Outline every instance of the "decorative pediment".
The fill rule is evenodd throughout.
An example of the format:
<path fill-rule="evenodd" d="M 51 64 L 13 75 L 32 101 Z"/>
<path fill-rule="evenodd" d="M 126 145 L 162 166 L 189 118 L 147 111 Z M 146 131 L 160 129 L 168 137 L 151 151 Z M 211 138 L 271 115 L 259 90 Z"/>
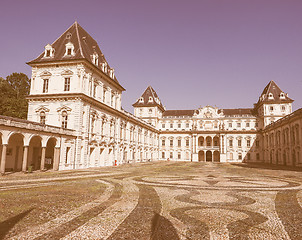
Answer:
<path fill-rule="evenodd" d="M 67 76 L 65 75 L 69 76 L 74 74 L 71 70 L 67 69 L 65 70 L 60 74 L 62 75 L 64 75 Z"/>
<path fill-rule="evenodd" d="M 213 107 L 208 105 L 195 111 L 194 116 L 196 116 L 198 118 L 206 118 L 206 119 L 221 118 L 223 115 L 223 113 L 218 113 L 218 109 L 219 110 L 217 107 Z"/>
<path fill-rule="evenodd" d="M 48 108 L 44 106 L 42 106 L 38 107 L 35 111 L 38 113 L 39 112 L 43 112 L 41 111 L 45 112 L 49 112 L 51 110 L 49 109 Z"/>
<path fill-rule="evenodd" d="M 70 112 L 73 110 L 69 107 L 64 105 L 62 106 L 58 108 L 57 107 L 57 112 L 68 111 L 66 112 Z"/>
<path fill-rule="evenodd" d="M 41 73 L 40 76 L 40 77 L 44 78 L 42 77 L 49 77 L 53 74 L 49 73 L 51 72 L 45 71 Z"/>

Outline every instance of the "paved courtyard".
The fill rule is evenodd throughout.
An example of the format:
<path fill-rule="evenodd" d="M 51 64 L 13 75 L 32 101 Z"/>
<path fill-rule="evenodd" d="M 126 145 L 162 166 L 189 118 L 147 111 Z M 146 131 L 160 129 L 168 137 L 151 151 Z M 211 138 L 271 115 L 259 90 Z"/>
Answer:
<path fill-rule="evenodd" d="M 84 170 L 25 174 L 15 173 L 0 177 L 0 239 L 151 239 L 302 239 L 302 172 L 291 170 L 262 168 L 243 164 L 156 162 Z"/>

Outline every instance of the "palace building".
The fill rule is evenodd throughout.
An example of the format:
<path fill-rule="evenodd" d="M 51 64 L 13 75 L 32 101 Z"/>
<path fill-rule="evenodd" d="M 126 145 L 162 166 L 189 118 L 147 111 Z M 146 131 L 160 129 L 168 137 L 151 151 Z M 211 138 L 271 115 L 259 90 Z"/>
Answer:
<path fill-rule="evenodd" d="M 33 169 L 50 169 L 59 170 L 118 165 L 123 163 L 160 160 L 228 162 L 263 162 L 293 165 L 298 165 L 302 163 L 300 151 L 301 145 L 302 122 L 301 109 L 292 114 L 292 99 L 271 80 L 265 88 L 253 108 L 225 109 L 210 106 L 189 110 L 166 110 L 155 90 L 150 85 L 133 105 L 134 115 L 124 110 L 121 103 L 122 92 L 126 90 L 120 84 L 115 74 L 115 70 L 111 68 L 97 43 L 76 21 L 55 42 L 46 45 L 44 51 L 35 59 L 27 63 L 32 67 L 31 87 L 28 99 L 28 120 L 0 116 L 0 143 L 1 163 L 0 168 L 2 175 L 6 171 L 26 171 L 29 167 Z"/>

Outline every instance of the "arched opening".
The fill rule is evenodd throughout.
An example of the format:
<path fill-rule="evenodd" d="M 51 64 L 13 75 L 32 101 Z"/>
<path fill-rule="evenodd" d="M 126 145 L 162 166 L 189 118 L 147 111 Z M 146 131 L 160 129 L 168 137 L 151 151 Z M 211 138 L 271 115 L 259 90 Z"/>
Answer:
<path fill-rule="evenodd" d="M 30 167 L 31 165 L 33 170 L 37 170 L 40 169 L 41 165 L 42 148 L 41 141 L 41 137 L 37 136 L 33 136 L 35 137 L 32 137 L 29 144 L 28 160 L 28 164 Z"/>
<path fill-rule="evenodd" d="M 204 137 L 202 136 L 201 135 L 198 139 L 198 145 L 200 146 L 204 146 Z"/>
<path fill-rule="evenodd" d="M 207 138 L 206 136 L 206 145 L 207 147 L 211 147 L 212 145 L 212 139 L 209 135 Z"/>
<path fill-rule="evenodd" d="M 283 155 L 283 165 L 286 165 L 286 154 L 284 150 Z"/>
<path fill-rule="evenodd" d="M 213 159 L 214 157 L 213 161 L 214 159 L 214 162 L 220 162 L 220 152 L 218 151 L 214 151 Z"/>
<path fill-rule="evenodd" d="M 215 136 L 213 139 L 213 143 L 214 147 L 219 147 L 219 137 Z"/>
<path fill-rule="evenodd" d="M 199 162 L 204 161 L 204 151 L 199 151 L 198 156 L 198 160 Z"/>
<path fill-rule="evenodd" d="M 45 161 L 45 168 L 47 169 L 51 169 L 53 168 L 54 160 L 54 155 L 56 143 L 56 139 L 54 138 L 50 138 L 47 142 L 46 148 Z"/>
<path fill-rule="evenodd" d="M 207 151 L 206 154 L 206 161 L 208 162 L 212 162 L 212 152 L 211 151 Z"/>
<path fill-rule="evenodd" d="M 22 169 L 23 149 L 23 140 L 24 136 L 21 134 L 18 133 L 11 135 L 9 139 L 7 148 L 6 152 L 5 171 L 21 171 Z"/>
<path fill-rule="evenodd" d="M 95 147 L 91 147 L 90 149 L 89 156 L 89 160 L 88 167 L 93 167 L 94 166 L 95 158 Z"/>
<path fill-rule="evenodd" d="M 292 166 L 295 166 L 296 164 L 296 154 L 295 150 L 293 150 L 292 157 Z"/>

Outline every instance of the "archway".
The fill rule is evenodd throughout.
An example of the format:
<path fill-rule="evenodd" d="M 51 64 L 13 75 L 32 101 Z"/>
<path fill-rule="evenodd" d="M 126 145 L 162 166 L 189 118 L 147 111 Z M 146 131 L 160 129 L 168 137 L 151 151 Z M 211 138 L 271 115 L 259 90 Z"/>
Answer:
<path fill-rule="evenodd" d="M 198 156 L 198 160 L 199 162 L 204 161 L 204 151 L 199 151 Z"/>
<path fill-rule="evenodd" d="M 211 151 L 207 151 L 206 154 L 206 161 L 208 162 L 212 162 L 212 152 Z"/>
<path fill-rule="evenodd" d="M 56 139 L 54 138 L 50 138 L 47 143 L 46 147 L 45 162 L 45 168 L 47 169 L 51 169 L 53 168 L 55 147 L 56 145 Z"/>
<path fill-rule="evenodd" d="M 296 166 L 296 154 L 295 150 L 293 150 L 292 157 L 292 166 Z"/>
<path fill-rule="evenodd" d="M 219 137 L 215 136 L 213 139 L 213 145 L 214 147 L 218 147 L 219 145 Z"/>
<path fill-rule="evenodd" d="M 206 145 L 207 147 L 211 147 L 212 145 L 212 139 L 209 135 L 207 138 L 206 136 Z"/>
<path fill-rule="evenodd" d="M 8 145 L 7 147 L 6 154 L 5 171 L 21 171 L 22 169 L 23 149 L 23 140 L 24 136 L 22 134 L 16 133 L 9 137 Z"/>
<path fill-rule="evenodd" d="M 287 163 L 286 158 L 286 152 L 284 150 L 283 155 L 283 165 L 286 165 L 286 161 Z"/>
<path fill-rule="evenodd" d="M 214 162 L 220 162 L 220 152 L 218 151 L 214 151 L 214 157 L 213 155 L 214 160 L 213 158 Z"/>
<path fill-rule="evenodd" d="M 42 140 L 40 136 L 35 136 L 33 137 L 32 137 L 29 144 L 28 161 L 28 165 L 31 166 L 32 166 L 33 170 L 37 170 L 40 169 L 41 165 L 42 147 L 41 140 Z"/>
<path fill-rule="evenodd" d="M 204 137 L 202 136 L 201 135 L 198 139 L 198 146 L 204 146 Z"/>

